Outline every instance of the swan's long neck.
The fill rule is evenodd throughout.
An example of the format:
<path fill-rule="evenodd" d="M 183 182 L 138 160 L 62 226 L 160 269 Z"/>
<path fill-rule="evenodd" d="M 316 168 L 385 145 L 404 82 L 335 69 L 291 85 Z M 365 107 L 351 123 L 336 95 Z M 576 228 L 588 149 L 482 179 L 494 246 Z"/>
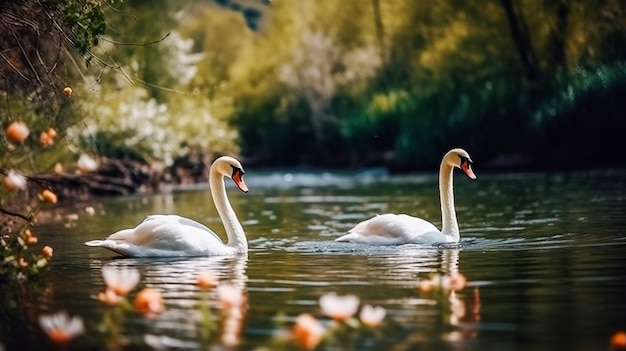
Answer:
<path fill-rule="evenodd" d="M 219 215 L 224 225 L 228 239 L 227 246 L 234 247 L 239 253 L 247 252 L 248 246 L 244 231 L 227 197 L 224 181 L 224 177 L 215 170 L 211 168 L 210 177 L 210 187 L 212 196 Z"/>
<path fill-rule="evenodd" d="M 442 216 L 442 233 L 451 238 L 453 242 L 458 242 L 460 238 L 460 233 L 454 204 L 453 183 L 453 167 L 448 164 L 444 160 L 440 166 L 439 183 L 440 200 Z"/>

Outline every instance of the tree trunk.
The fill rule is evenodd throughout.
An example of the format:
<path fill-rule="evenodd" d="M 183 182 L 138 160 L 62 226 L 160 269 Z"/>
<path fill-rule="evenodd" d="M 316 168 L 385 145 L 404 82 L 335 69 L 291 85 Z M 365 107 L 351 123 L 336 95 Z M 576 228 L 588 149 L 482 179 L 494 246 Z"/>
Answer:
<path fill-rule="evenodd" d="M 528 81 L 536 81 L 540 75 L 539 67 L 534 50 L 530 42 L 527 29 L 524 21 L 522 15 L 517 15 L 511 0 L 501 0 L 501 3 L 508 19 L 511 35 L 516 47 L 521 61 L 525 71 L 526 77 Z"/>
<path fill-rule="evenodd" d="M 565 1 L 559 1 L 555 6 L 556 22 L 551 34 L 550 49 L 552 53 L 551 63 L 555 66 L 566 66 L 566 52 L 565 41 L 567 28 L 567 24 L 570 10 Z"/>
<path fill-rule="evenodd" d="M 376 34 L 377 39 L 379 48 L 381 61 L 383 65 L 387 62 L 387 48 L 385 43 L 384 32 L 384 28 L 382 20 L 381 12 L 380 7 L 380 0 L 372 0 L 374 19 Z"/>

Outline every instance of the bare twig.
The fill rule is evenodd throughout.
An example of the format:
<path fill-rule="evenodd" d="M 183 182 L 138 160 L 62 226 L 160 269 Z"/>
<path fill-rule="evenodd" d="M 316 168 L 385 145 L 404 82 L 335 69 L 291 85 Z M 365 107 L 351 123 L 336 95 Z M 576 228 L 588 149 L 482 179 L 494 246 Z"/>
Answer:
<path fill-rule="evenodd" d="M 20 39 L 17 36 L 14 31 L 10 31 L 20 49 L 26 62 L 27 62 L 32 72 L 37 80 L 40 84 L 42 86 L 44 86 L 44 84 L 41 80 L 39 76 L 30 59 L 28 54 L 21 43 Z"/>
<path fill-rule="evenodd" d="M 21 214 L 10 211 L 0 207 L 0 212 L 11 216 L 18 217 L 30 223 L 33 220 L 28 217 Z"/>
<path fill-rule="evenodd" d="M 166 35 L 159 39 L 151 42 L 143 43 L 130 43 L 115 41 L 104 36 L 99 35 L 98 38 L 100 40 L 106 41 L 113 44 L 123 46 L 147 46 L 151 45 L 156 44 L 164 40 L 172 34 L 169 31 Z"/>

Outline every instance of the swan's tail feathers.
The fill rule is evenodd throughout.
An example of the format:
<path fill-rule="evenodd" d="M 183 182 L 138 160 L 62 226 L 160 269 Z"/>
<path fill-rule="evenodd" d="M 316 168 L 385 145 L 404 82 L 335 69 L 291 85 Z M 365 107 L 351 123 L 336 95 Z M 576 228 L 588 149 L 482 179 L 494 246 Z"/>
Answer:
<path fill-rule="evenodd" d="M 108 249 L 121 255 L 127 257 L 134 257 L 139 255 L 135 247 L 130 245 L 126 243 L 116 241 L 114 240 L 107 239 L 103 240 L 93 240 L 83 243 L 87 246 L 96 247 L 100 247 Z"/>
<path fill-rule="evenodd" d="M 350 242 L 357 241 L 361 236 L 360 234 L 354 233 L 349 233 L 335 239 L 336 242 Z"/>
<path fill-rule="evenodd" d="M 89 246 L 95 247 L 104 246 L 104 244 L 105 240 L 92 240 L 84 243 L 84 245 Z"/>

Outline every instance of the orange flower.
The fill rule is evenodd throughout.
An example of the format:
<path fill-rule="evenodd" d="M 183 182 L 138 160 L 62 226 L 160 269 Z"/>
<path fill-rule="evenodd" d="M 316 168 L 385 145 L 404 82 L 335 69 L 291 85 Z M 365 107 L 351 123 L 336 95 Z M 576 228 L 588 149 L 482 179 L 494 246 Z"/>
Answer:
<path fill-rule="evenodd" d="M 66 96 L 70 97 L 71 96 L 73 91 L 71 87 L 67 86 L 69 87 L 65 87 L 62 91 L 62 93 Z"/>
<path fill-rule="evenodd" d="M 18 189 L 24 190 L 27 185 L 27 181 L 25 177 L 21 174 L 12 169 L 11 168 L 3 180 L 3 186 L 9 191 L 14 191 Z"/>
<path fill-rule="evenodd" d="M 325 331 L 322 325 L 314 317 L 307 313 L 303 313 L 298 316 L 292 330 L 292 334 L 296 342 L 303 348 L 307 350 L 312 350 L 316 348 L 322 339 Z"/>
<path fill-rule="evenodd" d="M 136 295 L 134 302 L 134 306 L 135 310 L 143 314 L 144 316 L 149 317 L 162 313 L 165 309 L 164 300 L 161 293 L 157 290 L 152 288 L 145 288 Z"/>
<path fill-rule="evenodd" d="M 39 137 L 39 142 L 42 147 L 48 147 L 53 145 L 55 140 L 54 140 L 57 134 L 57 132 L 52 128 L 47 129 L 49 130 L 43 131 L 42 131 Z"/>
<path fill-rule="evenodd" d="M 6 132 L 7 139 L 12 142 L 20 143 L 24 141 L 28 137 L 30 132 L 28 128 L 24 123 L 20 122 L 14 121 L 7 127 Z"/>
<path fill-rule="evenodd" d="M 354 295 L 339 296 L 335 293 L 331 292 L 320 297 L 319 303 L 323 313 L 333 319 L 340 321 L 344 321 L 352 317 L 357 311 L 360 302 L 358 297 Z"/>
<path fill-rule="evenodd" d="M 43 247 L 42 252 L 43 257 L 49 260 L 52 258 L 53 254 L 53 248 L 47 245 Z"/>
<path fill-rule="evenodd" d="M 41 194 L 41 198 L 43 202 L 47 203 L 51 203 L 53 204 L 57 202 L 58 200 L 58 198 L 56 194 L 50 190 L 45 188 Z"/>
<path fill-rule="evenodd" d="M 212 272 L 208 271 L 202 271 L 198 273 L 197 281 L 197 285 L 202 289 L 209 289 L 214 287 L 217 286 L 218 282 L 217 278 Z"/>
<path fill-rule="evenodd" d="M 26 245 L 30 246 L 36 244 L 38 240 L 38 238 L 32 234 L 32 232 L 28 229 L 26 229 L 24 233 L 24 240 L 26 244 Z"/>
<path fill-rule="evenodd" d="M 27 268 L 29 264 L 28 263 L 23 257 L 20 257 L 18 261 L 18 264 L 20 268 Z"/>
<path fill-rule="evenodd" d="M 56 130 L 55 129 L 50 127 L 46 132 L 51 138 L 56 138 L 57 134 Z"/>
<path fill-rule="evenodd" d="M 622 351 L 626 350 L 626 332 L 622 331 L 618 331 L 612 336 L 611 341 L 611 350 L 618 351 Z"/>
<path fill-rule="evenodd" d="M 83 320 L 78 316 L 70 318 L 67 312 L 63 311 L 56 314 L 39 316 L 39 323 L 44 332 L 47 334 L 52 341 L 58 344 L 66 343 L 75 337 L 83 333 L 84 331 L 84 327 Z"/>

